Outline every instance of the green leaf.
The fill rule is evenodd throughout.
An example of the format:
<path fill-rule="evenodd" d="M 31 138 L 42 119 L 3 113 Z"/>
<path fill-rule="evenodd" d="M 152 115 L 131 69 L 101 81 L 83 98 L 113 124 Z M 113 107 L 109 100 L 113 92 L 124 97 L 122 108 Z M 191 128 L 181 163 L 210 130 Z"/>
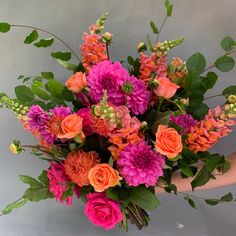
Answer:
<path fill-rule="evenodd" d="M 54 40 L 53 38 L 45 38 L 47 39 L 42 39 L 35 43 L 34 42 L 34 46 L 38 47 L 39 48 L 44 48 L 49 47 L 53 44 Z"/>
<path fill-rule="evenodd" d="M 208 72 L 206 76 L 206 77 L 203 78 L 202 85 L 204 88 L 209 89 L 213 88 L 215 84 L 217 81 L 218 77 L 216 73 L 212 72 Z"/>
<path fill-rule="evenodd" d="M 231 192 L 229 192 L 229 193 L 225 195 L 222 197 L 221 198 L 222 201 L 227 202 L 231 202 L 233 200 L 233 196 Z"/>
<path fill-rule="evenodd" d="M 187 165 L 182 163 L 182 164 L 179 165 L 182 173 L 186 176 L 189 177 L 193 177 L 196 173 L 197 167 Z"/>
<path fill-rule="evenodd" d="M 71 59 L 71 53 L 69 52 L 63 52 L 59 51 L 57 52 L 52 52 L 51 55 L 53 58 L 59 59 L 63 61 L 67 61 Z"/>
<path fill-rule="evenodd" d="M 209 108 L 205 103 L 200 103 L 202 104 L 198 105 L 198 108 L 194 110 L 192 114 L 194 118 L 198 119 L 202 119 L 208 112 Z"/>
<path fill-rule="evenodd" d="M 41 188 L 31 188 L 27 189 L 25 193 L 24 194 L 24 198 L 28 199 L 30 201 L 34 202 L 38 202 L 38 201 L 53 197 L 52 193 L 47 189 L 49 188 L 43 187 Z"/>
<path fill-rule="evenodd" d="M 206 157 L 206 166 L 210 172 L 211 172 L 217 168 L 219 166 L 223 164 L 224 164 L 225 161 L 224 156 L 222 156 L 218 154 L 212 154 L 214 155 L 210 155 Z"/>
<path fill-rule="evenodd" d="M 2 212 L 4 215 L 8 214 L 14 209 L 22 207 L 28 200 L 26 199 L 19 199 L 21 200 L 12 203 L 6 206 L 2 211 Z"/>
<path fill-rule="evenodd" d="M 43 183 L 45 186 L 49 186 L 49 179 L 47 175 L 47 171 L 43 170 L 39 177 L 38 178 L 42 184 Z"/>
<path fill-rule="evenodd" d="M 226 161 L 221 165 L 217 167 L 217 170 L 222 173 L 225 173 L 229 171 L 230 169 L 230 162 L 228 160 L 224 160 Z"/>
<path fill-rule="evenodd" d="M 158 29 L 154 22 L 152 20 L 150 23 L 150 27 L 151 27 L 154 34 L 158 34 Z"/>
<path fill-rule="evenodd" d="M 42 79 L 43 78 L 47 80 L 54 79 L 54 74 L 51 72 L 41 72 Z"/>
<path fill-rule="evenodd" d="M 176 195 L 177 193 L 177 188 L 175 184 L 171 184 L 169 185 L 165 187 L 164 186 L 165 191 L 169 193 L 174 192 Z"/>
<path fill-rule="evenodd" d="M 201 82 L 201 80 L 198 72 L 189 70 L 187 76 L 185 77 L 184 84 L 184 88 L 186 92 L 190 92 L 190 91 L 194 92 L 195 91 L 194 89 L 200 86 Z"/>
<path fill-rule="evenodd" d="M 80 191 L 80 198 L 82 202 L 86 203 L 87 202 L 87 198 L 86 195 L 93 190 L 92 189 L 90 186 L 84 186 Z"/>
<path fill-rule="evenodd" d="M 49 80 L 46 84 L 45 86 L 47 90 L 53 94 L 56 94 L 61 95 L 64 88 L 62 84 L 59 82 L 55 80 Z"/>
<path fill-rule="evenodd" d="M 204 185 L 210 180 L 211 174 L 207 167 L 205 166 L 204 166 L 195 177 L 191 183 L 192 189 L 193 191 L 196 187 Z"/>
<path fill-rule="evenodd" d="M 57 59 L 58 63 L 67 69 L 71 71 L 73 71 L 73 73 L 76 73 L 78 69 L 78 66 L 74 64 L 69 63 L 59 59 Z"/>
<path fill-rule="evenodd" d="M 10 24 L 3 22 L 1 22 L 0 25 L 0 31 L 1 33 L 5 33 L 9 31 L 11 27 Z"/>
<path fill-rule="evenodd" d="M 188 201 L 188 203 L 192 208 L 197 209 L 196 206 L 195 202 L 194 201 L 194 200 L 189 197 L 186 196 L 184 199 L 187 201 Z"/>
<path fill-rule="evenodd" d="M 205 199 L 205 202 L 210 205 L 214 206 L 220 203 L 218 199 Z"/>
<path fill-rule="evenodd" d="M 24 78 L 24 75 L 19 75 L 17 78 L 17 80 L 20 80 Z"/>
<path fill-rule="evenodd" d="M 15 92 L 16 96 L 20 101 L 27 102 L 32 101 L 34 99 L 34 95 L 30 88 L 24 85 L 20 85 L 20 86 L 15 87 Z"/>
<path fill-rule="evenodd" d="M 206 66 L 206 61 L 204 56 L 199 52 L 198 52 L 194 54 L 189 58 L 188 59 L 186 63 L 187 69 L 190 70 L 198 72 L 200 75 L 203 72 Z"/>
<path fill-rule="evenodd" d="M 224 89 L 222 93 L 225 97 L 228 97 L 230 95 L 236 95 L 236 86 L 234 85 L 235 86 L 230 86 Z"/>
<path fill-rule="evenodd" d="M 69 185 L 66 191 L 64 193 L 63 191 L 62 200 L 64 200 L 68 197 L 73 195 L 73 186 Z"/>
<path fill-rule="evenodd" d="M 62 90 L 62 95 L 64 100 L 67 101 L 71 102 L 75 100 L 75 96 L 73 92 L 67 89 L 67 87 L 64 87 L 63 92 Z"/>
<path fill-rule="evenodd" d="M 235 46 L 235 42 L 231 37 L 227 36 L 221 41 L 221 46 L 225 51 L 229 51 L 233 49 L 232 48 Z"/>
<path fill-rule="evenodd" d="M 106 195 L 107 197 L 112 199 L 116 201 L 117 201 L 121 200 L 119 198 L 119 192 L 118 188 L 108 188 L 106 191 Z"/>
<path fill-rule="evenodd" d="M 199 161 L 199 157 L 191 151 L 188 148 L 184 147 L 182 153 L 183 160 L 181 161 L 183 162 L 190 165 L 193 164 L 197 163 Z"/>
<path fill-rule="evenodd" d="M 233 68 L 235 64 L 235 62 L 233 58 L 229 56 L 225 55 L 223 56 L 218 58 L 215 62 L 216 69 L 217 67 L 219 70 L 223 72 L 227 72 L 233 69 Z"/>
<path fill-rule="evenodd" d="M 28 184 L 30 187 L 35 188 L 39 188 L 43 187 L 42 183 L 41 183 L 37 180 L 29 176 L 24 175 L 20 175 L 19 177 L 22 182 Z"/>
<path fill-rule="evenodd" d="M 33 86 L 32 85 L 32 90 L 34 94 L 43 100 L 49 100 L 50 98 L 50 96 L 43 90 L 37 87 Z"/>
<path fill-rule="evenodd" d="M 134 60 L 130 55 L 129 57 L 128 55 L 127 60 L 130 65 L 134 65 L 135 61 Z"/>
<path fill-rule="evenodd" d="M 34 30 L 25 38 L 24 43 L 26 44 L 30 44 L 38 39 L 38 34 L 37 30 Z"/>
<path fill-rule="evenodd" d="M 152 210 L 157 208 L 160 204 L 159 200 L 156 198 L 155 194 L 154 194 L 148 189 L 144 186 L 139 186 L 135 188 L 133 188 L 130 192 L 130 201 L 135 204 L 136 204 L 142 208 L 146 210 Z"/>
<path fill-rule="evenodd" d="M 166 0 L 165 3 L 166 10 L 166 14 L 169 18 L 172 14 L 173 5 L 172 3 L 171 5 L 169 0 Z"/>

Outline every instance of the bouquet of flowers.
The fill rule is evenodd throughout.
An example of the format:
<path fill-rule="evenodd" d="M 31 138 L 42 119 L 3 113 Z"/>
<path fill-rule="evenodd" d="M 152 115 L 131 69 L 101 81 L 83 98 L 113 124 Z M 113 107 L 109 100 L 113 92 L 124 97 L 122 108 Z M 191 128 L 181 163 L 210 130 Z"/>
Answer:
<path fill-rule="evenodd" d="M 226 87 L 219 96 L 225 96 L 225 103 L 211 110 L 205 103 L 207 98 L 203 95 L 216 84 L 218 78 L 217 71 L 227 72 L 234 67 L 234 59 L 230 56 L 234 51 L 236 43 L 231 37 L 225 37 L 221 43 L 224 53 L 207 68 L 204 56 L 199 51 L 185 61 L 177 57 L 168 60 L 168 51 L 184 42 L 182 37 L 175 40 L 160 42 L 159 37 L 165 21 L 171 16 L 173 5 L 167 0 L 165 1 L 166 17 L 160 29 L 151 21 L 152 36 L 146 38 L 147 43 L 141 42 L 137 45 L 137 58 L 127 57 L 128 65 L 123 61 L 112 61 L 108 52 L 113 40 L 113 34 L 103 31 L 108 14 L 105 14 L 97 20 L 95 24 L 89 27 L 89 32 L 82 35 L 83 42 L 80 48 L 80 56 L 61 38 L 43 29 L 31 26 L 0 23 L 0 32 L 5 33 L 14 28 L 20 27 L 32 30 L 24 40 L 24 44 L 31 44 L 39 48 L 50 47 L 57 40 L 70 50 L 53 52 L 50 54 L 61 65 L 73 72 L 64 85 L 55 79 L 53 72 L 43 72 L 38 76 L 27 76 L 21 75 L 17 78 L 24 84 L 15 87 L 16 98 L 10 98 L 4 93 L 0 93 L 0 105 L 14 111 L 25 129 L 33 134 L 38 141 L 37 145 L 26 145 L 15 139 L 10 146 L 11 153 L 19 154 L 30 148 L 31 154 L 49 163 L 48 169 L 43 171 L 39 177 L 35 178 L 25 175 L 20 175 L 20 180 L 29 186 L 21 198 L 2 209 L 2 215 L 6 215 L 14 209 L 22 206 L 29 201 L 35 202 L 54 197 L 58 202 L 71 206 L 73 194 L 85 203 L 84 212 L 93 224 L 108 230 L 119 224 L 124 230 L 128 231 L 128 222 L 133 223 L 140 229 L 148 225 L 150 218 L 148 211 L 157 208 L 160 203 L 155 193 L 155 188 L 162 188 L 169 193 L 180 194 L 172 179 L 173 174 L 179 172 L 183 178 L 193 177 L 191 184 L 192 190 L 205 184 L 214 177 L 214 171 L 226 172 L 230 167 L 224 156 L 217 153 L 212 155 L 208 150 L 212 147 L 223 137 L 229 134 L 236 123 L 236 86 Z M 229 193 L 219 199 L 205 199 L 206 203 L 213 205 L 233 200 L 233 194 Z M 195 209 L 195 203 L 188 193 L 182 193 L 186 201 Z M 39 39 L 39 33 L 48 34 L 53 37 Z M 76 63 L 69 62 L 73 55 Z M 196 164 L 202 163 L 201 168 Z"/>

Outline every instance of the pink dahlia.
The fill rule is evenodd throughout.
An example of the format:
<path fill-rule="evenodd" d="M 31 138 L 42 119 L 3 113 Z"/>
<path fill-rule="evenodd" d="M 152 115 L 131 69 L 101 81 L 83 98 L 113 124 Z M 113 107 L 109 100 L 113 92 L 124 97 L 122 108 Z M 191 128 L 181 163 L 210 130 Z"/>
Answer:
<path fill-rule="evenodd" d="M 50 168 L 47 173 L 47 175 L 49 179 L 49 189 L 52 194 L 53 194 L 57 201 L 61 201 L 63 204 L 64 200 L 62 200 L 63 193 L 67 190 L 68 182 L 69 184 L 69 179 L 65 172 L 64 165 L 61 163 L 59 163 L 51 162 L 51 164 Z M 70 196 L 65 199 L 67 203 L 68 206 L 72 205 L 72 197 Z"/>
<path fill-rule="evenodd" d="M 150 99 L 150 92 L 148 91 L 146 86 L 144 82 L 140 80 L 133 76 L 130 76 L 126 82 L 126 83 L 129 82 L 131 86 L 131 91 L 127 96 L 127 105 L 132 111 L 135 115 L 142 114 L 144 114 L 146 111 L 147 110 Z"/>
<path fill-rule="evenodd" d="M 41 131 L 39 130 L 45 129 L 46 126 L 49 120 L 49 116 L 47 112 L 46 112 L 38 105 L 34 105 L 30 107 L 29 112 L 25 115 L 30 119 L 28 120 L 29 128 L 32 130 Z"/>
<path fill-rule="evenodd" d="M 130 144 L 127 146 L 120 152 L 119 157 L 117 164 L 121 174 L 129 186 L 137 186 L 144 183 L 147 187 L 155 185 L 159 177 L 163 175 L 163 169 L 165 162 L 164 157 L 160 154 L 158 154 L 152 150 L 151 146 L 150 146 L 144 141 L 142 141 L 138 144 Z"/>
<path fill-rule="evenodd" d="M 104 90 L 107 90 L 107 93 L 108 101 L 117 106 L 126 104 L 125 103 L 125 98 L 124 93 L 122 90 L 122 86 L 125 81 L 129 78 L 129 74 L 128 73 L 122 66 L 120 62 L 117 62 L 113 63 L 110 61 L 102 61 L 104 62 L 100 62 L 92 68 L 87 78 L 88 85 L 90 88 L 90 95 L 93 102 L 97 103 L 102 99 L 104 92 Z"/>

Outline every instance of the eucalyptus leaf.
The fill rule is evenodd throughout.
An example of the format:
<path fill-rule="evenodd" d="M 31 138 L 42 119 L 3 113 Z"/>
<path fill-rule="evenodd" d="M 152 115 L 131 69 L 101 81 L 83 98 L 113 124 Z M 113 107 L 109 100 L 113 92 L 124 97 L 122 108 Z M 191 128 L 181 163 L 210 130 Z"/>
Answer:
<path fill-rule="evenodd" d="M 1 22 L 0 25 L 0 31 L 1 33 L 5 33 L 9 31 L 11 27 L 11 25 L 5 22 Z"/>
<path fill-rule="evenodd" d="M 34 43 L 34 47 L 35 46 L 39 48 L 44 48 L 49 47 L 53 44 L 54 40 L 54 38 L 48 38 L 44 39 L 40 39 L 38 42 Z"/>
<path fill-rule="evenodd" d="M 218 58 L 215 62 L 216 69 L 217 67 L 219 70 L 223 72 L 227 72 L 233 69 L 233 68 L 235 64 L 235 62 L 233 58 L 229 56 L 225 55 L 223 56 Z"/>
<path fill-rule="evenodd" d="M 235 46 L 235 42 L 231 37 L 227 36 L 221 41 L 221 46 L 225 51 L 229 51 L 233 49 L 232 48 Z"/>
<path fill-rule="evenodd" d="M 225 97 L 228 97 L 230 95 L 236 95 L 236 86 L 234 85 L 232 86 L 230 86 L 224 89 L 222 93 Z"/>
<path fill-rule="evenodd" d="M 188 59 L 186 63 L 187 69 L 190 70 L 198 72 L 200 75 L 203 72 L 206 66 L 206 61 L 204 55 L 199 52 L 198 52 L 194 54 L 189 58 Z"/>
<path fill-rule="evenodd" d="M 69 52 L 63 52 L 59 51 L 57 52 L 52 52 L 51 55 L 53 58 L 59 59 L 63 61 L 69 61 L 71 58 L 71 53 Z"/>
<path fill-rule="evenodd" d="M 73 71 L 73 73 L 76 73 L 78 69 L 78 66 L 74 64 L 69 63 L 59 59 L 57 59 L 58 63 L 67 69 L 71 71 Z"/>
<path fill-rule="evenodd" d="M 37 30 L 34 30 L 25 38 L 24 43 L 26 44 L 30 44 L 38 39 L 38 34 Z"/>

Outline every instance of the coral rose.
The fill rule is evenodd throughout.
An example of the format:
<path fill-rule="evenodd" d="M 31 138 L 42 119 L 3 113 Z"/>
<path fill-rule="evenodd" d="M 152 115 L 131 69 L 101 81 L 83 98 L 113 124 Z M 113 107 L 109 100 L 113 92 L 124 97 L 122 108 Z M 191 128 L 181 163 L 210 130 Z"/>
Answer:
<path fill-rule="evenodd" d="M 122 178 L 119 176 L 119 172 L 111 167 L 109 164 L 97 164 L 96 166 L 91 169 L 90 170 L 88 176 L 90 183 L 94 188 L 96 192 L 102 192 L 108 188 L 117 185 Z"/>
<path fill-rule="evenodd" d="M 84 211 L 87 216 L 92 223 L 97 226 L 99 226 L 107 230 L 111 229 L 115 227 L 117 223 L 121 222 L 123 219 L 123 215 L 120 209 L 120 205 L 118 202 L 106 197 L 104 193 L 90 193 L 86 195 L 88 201 L 85 205 L 85 207 Z"/>
<path fill-rule="evenodd" d="M 159 153 L 160 153 L 168 157 L 169 158 L 174 158 L 181 152 L 183 147 L 181 139 L 181 135 L 179 135 L 177 131 L 173 128 L 168 128 L 168 127 L 164 125 L 160 125 L 158 128 L 156 135 L 156 140 L 155 147 Z"/>
<path fill-rule="evenodd" d="M 67 155 L 65 162 L 65 171 L 71 180 L 79 186 L 81 187 L 89 184 L 88 174 L 91 168 L 93 168 L 96 164 L 100 163 L 99 156 L 95 151 L 87 152 L 82 151 L 78 151 L 76 152 L 72 152 Z"/>
<path fill-rule="evenodd" d="M 75 137 L 80 134 L 82 134 L 82 118 L 76 114 L 71 114 L 67 116 L 66 116 L 61 123 L 61 128 L 63 133 L 58 135 L 59 138 L 65 138 L 70 139 Z"/>
<path fill-rule="evenodd" d="M 176 92 L 179 87 L 179 86 L 171 82 L 168 78 L 164 77 L 161 77 L 157 79 L 158 83 L 158 86 L 156 90 L 155 91 L 155 92 L 157 95 L 166 99 L 168 99 L 174 96 Z"/>
<path fill-rule="evenodd" d="M 77 72 L 68 79 L 65 84 L 68 89 L 69 90 L 70 90 L 75 93 L 78 93 L 82 91 L 87 85 L 87 80 L 85 74 L 81 72 Z"/>

